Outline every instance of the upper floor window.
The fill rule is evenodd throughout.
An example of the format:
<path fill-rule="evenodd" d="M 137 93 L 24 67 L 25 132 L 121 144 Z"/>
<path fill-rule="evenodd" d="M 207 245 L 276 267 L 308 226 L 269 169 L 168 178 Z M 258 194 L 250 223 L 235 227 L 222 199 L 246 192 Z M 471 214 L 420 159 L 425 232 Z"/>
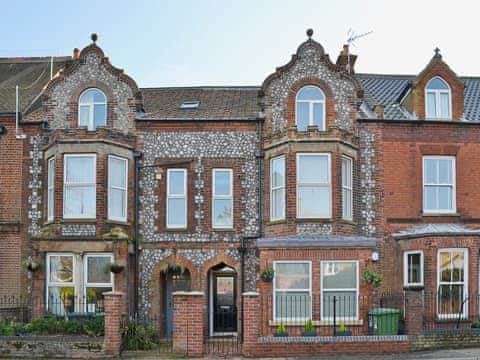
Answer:
<path fill-rule="evenodd" d="M 107 106 L 106 97 L 103 92 L 96 88 L 92 88 L 83 92 L 80 97 L 78 106 L 79 108 L 79 126 L 87 126 L 89 130 L 95 130 L 99 126 L 105 126 L 106 122 Z"/>
<path fill-rule="evenodd" d="M 112 220 L 123 221 L 127 221 L 127 180 L 128 172 L 127 168 L 128 160 L 126 159 L 114 156 L 109 156 L 108 163 L 108 218 Z"/>
<path fill-rule="evenodd" d="M 213 187 L 212 185 L 213 193 L 213 207 L 212 212 L 213 224 L 213 228 L 233 228 L 233 175 L 231 169 L 213 169 Z"/>
<path fill-rule="evenodd" d="M 330 162 L 330 154 L 312 153 L 305 153 L 301 154 L 297 154 L 297 217 L 302 218 L 331 218 L 331 185 Z"/>
<path fill-rule="evenodd" d="M 167 174 L 167 220 L 166 222 L 167 228 L 185 228 L 187 225 L 187 169 L 168 169 Z"/>
<path fill-rule="evenodd" d="M 271 159 L 271 175 L 270 173 L 271 181 L 271 220 L 280 220 L 285 218 L 285 189 L 286 184 L 285 173 L 285 156 L 281 156 Z"/>
<path fill-rule="evenodd" d="M 48 166 L 47 183 L 47 220 L 50 221 L 54 219 L 54 203 L 55 197 L 54 199 L 55 191 L 54 185 L 55 169 L 55 161 L 54 157 L 52 157 L 48 159 L 47 168 Z"/>
<path fill-rule="evenodd" d="M 435 77 L 429 81 L 426 87 L 425 91 L 426 114 L 426 118 L 435 119 L 451 119 L 451 92 L 449 87 L 447 83 L 439 77 Z"/>
<path fill-rule="evenodd" d="M 296 121 L 297 129 L 301 131 L 307 130 L 308 126 L 318 126 L 318 130 L 325 130 L 325 95 L 318 87 L 312 86 L 305 86 L 297 93 L 296 100 Z"/>
<path fill-rule="evenodd" d="M 64 210 L 63 208 L 64 218 L 96 218 L 96 156 L 93 154 L 69 154 L 64 156 Z"/>
<path fill-rule="evenodd" d="M 352 159 L 343 155 L 341 164 L 342 166 L 342 218 L 348 220 L 352 220 L 353 216 L 353 187 L 352 180 L 353 174 Z"/>
<path fill-rule="evenodd" d="M 450 156 L 425 156 L 423 159 L 423 211 L 426 213 L 453 213 L 456 211 L 455 190 L 455 158 Z"/>

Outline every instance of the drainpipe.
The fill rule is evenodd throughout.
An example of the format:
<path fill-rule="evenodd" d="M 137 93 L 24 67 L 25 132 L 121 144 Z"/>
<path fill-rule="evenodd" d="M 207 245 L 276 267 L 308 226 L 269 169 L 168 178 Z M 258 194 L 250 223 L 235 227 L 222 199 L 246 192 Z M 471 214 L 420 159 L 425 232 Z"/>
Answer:
<path fill-rule="evenodd" d="M 134 157 L 134 185 L 135 189 L 134 192 L 135 202 L 134 211 L 135 233 L 135 237 L 134 244 L 135 248 L 134 253 L 134 266 L 135 270 L 134 279 L 134 310 L 135 318 L 138 318 L 138 294 L 139 296 L 138 288 L 139 266 L 139 258 L 138 254 L 139 242 L 139 226 L 138 222 L 139 204 L 139 162 L 142 157 L 142 153 L 138 151 L 134 151 L 133 155 Z"/>

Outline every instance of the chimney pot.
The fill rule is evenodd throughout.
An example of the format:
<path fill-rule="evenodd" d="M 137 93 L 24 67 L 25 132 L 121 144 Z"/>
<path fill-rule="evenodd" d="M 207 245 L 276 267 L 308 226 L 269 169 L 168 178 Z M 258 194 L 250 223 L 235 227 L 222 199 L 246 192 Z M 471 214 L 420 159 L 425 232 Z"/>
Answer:
<path fill-rule="evenodd" d="M 80 54 L 80 50 L 78 48 L 74 48 L 73 51 L 73 59 L 78 59 Z"/>
<path fill-rule="evenodd" d="M 384 106 L 379 104 L 374 106 L 374 111 L 378 119 L 383 119 L 384 117 Z"/>

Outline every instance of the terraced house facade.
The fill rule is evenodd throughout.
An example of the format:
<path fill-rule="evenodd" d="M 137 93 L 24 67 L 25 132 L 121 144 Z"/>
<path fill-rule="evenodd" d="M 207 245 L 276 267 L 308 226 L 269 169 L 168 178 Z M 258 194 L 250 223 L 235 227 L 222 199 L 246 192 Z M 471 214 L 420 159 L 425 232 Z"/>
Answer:
<path fill-rule="evenodd" d="M 201 331 L 208 336 L 271 337 L 282 323 L 291 334 L 300 333 L 306 320 L 311 320 L 317 334 L 328 335 L 337 317 L 356 335 L 368 334 L 367 314 L 379 292 L 432 294 L 436 320 L 448 320 L 460 313 L 469 319 L 478 315 L 479 272 L 480 196 L 475 186 L 480 173 L 480 78 L 458 77 L 443 60 L 438 49 L 426 67 L 416 75 L 356 74 L 355 57 L 345 46 L 334 64 L 309 30 L 307 40 L 300 45 L 290 61 L 263 80 L 261 86 L 234 87 L 139 88 L 135 80 L 114 66 L 95 42 L 69 57 L 0 59 L 0 240 L 0 295 L 33 298 L 35 314 L 99 311 L 103 292 L 113 290 L 125 293 L 125 312 L 146 319 L 157 319 L 156 329 L 166 336 L 174 335 L 181 314 L 175 308 L 175 296 L 183 296 L 203 309 Z M 253 336 L 247 332 L 245 306 L 256 301 L 258 325 Z M 364 275 L 379 273 L 383 279 L 380 290 L 374 291 Z"/>

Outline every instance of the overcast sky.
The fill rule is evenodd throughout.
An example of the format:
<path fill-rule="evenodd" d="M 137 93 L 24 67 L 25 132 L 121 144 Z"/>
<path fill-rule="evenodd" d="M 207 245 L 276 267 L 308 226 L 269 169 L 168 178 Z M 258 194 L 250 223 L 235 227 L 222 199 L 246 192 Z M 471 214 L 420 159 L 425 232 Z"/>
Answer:
<path fill-rule="evenodd" d="M 357 1 L 337 0 L 209 0 L 205 1 L 129 0 L 32 1 L 17 0 L 2 2 L 0 56 L 31 56 L 70 55 L 74 47 L 82 48 L 90 43 L 90 33 L 99 33 L 99 44 L 115 66 L 122 68 L 137 81 L 140 87 L 199 85 L 258 85 L 277 67 L 285 64 L 301 42 L 306 39 L 305 29 L 314 28 L 314 39 L 321 43 L 334 62 L 347 37 L 350 27 L 358 34 L 369 31 L 373 33 L 357 41 L 353 52 L 359 55 L 356 68 L 357 72 L 415 74 L 421 71 L 433 54 L 433 49 L 438 46 L 446 62 L 460 75 L 480 76 L 480 53 L 478 44 L 480 11 L 480 1 L 372 0 Z"/>

